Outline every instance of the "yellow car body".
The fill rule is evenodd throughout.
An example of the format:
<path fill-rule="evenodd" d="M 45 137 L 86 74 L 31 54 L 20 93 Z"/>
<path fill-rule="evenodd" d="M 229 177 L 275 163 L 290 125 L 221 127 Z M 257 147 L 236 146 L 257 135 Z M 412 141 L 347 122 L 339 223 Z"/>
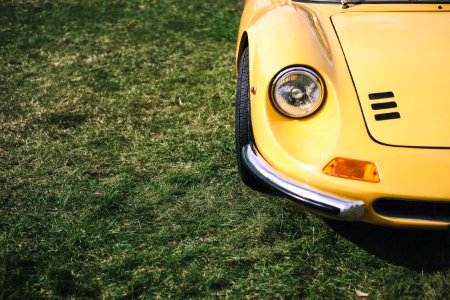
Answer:
<path fill-rule="evenodd" d="M 445 216 L 450 206 L 450 75 L 450 4 L 438 3 L 349 3 L 348 8 L 343 8 L 341 2 L 258 0 L 246 0 L 238 34 L 237 61 L 238 66 L 243 49 L 248 48 L 251 117 L 254 142 L 252 155 L 283 180 L 302 189 L 341 200 L 349 204 L 358 203 L 359 211 L 347 218 L 343 213 L 332 214 L 297 200 L 300 205 L 313 212 L 330 218 L 365 222 L 392 227 L 448 228 L 450 219 Z M 322 78 L 327 91 L 320 109 L 310 116 L 296 119 L 283 115 L 273 105 L 270 94 L 271 84 L 278 72 L 290 66 L 305 66 L 316 71 Z M 378 170 L 379 182 L 368 182 L 326 175 L 324 169 L 334 158 L 345 158 L 375 163 Z M 395 102 L 395 107 L 374 109 L 373 103 Z M 377 120 L 375 115 L 395 116 L 392 118 Z M 283 194 L 290 196 L 296 192 L 283 190 Z M 381 99 L 371 99 L 372 95 L 382 95 Z M 252 151 L 250 146 L 244 151 Z"/>

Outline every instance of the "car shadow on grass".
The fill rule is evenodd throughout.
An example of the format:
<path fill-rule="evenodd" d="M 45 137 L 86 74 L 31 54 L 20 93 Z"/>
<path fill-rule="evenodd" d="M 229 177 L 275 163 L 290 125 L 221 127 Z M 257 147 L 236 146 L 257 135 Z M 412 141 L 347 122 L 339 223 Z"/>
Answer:
<path fill-rule="evenodd" d="M 332 230 L 344 238 L 352 242 L 365 250 L 369 253 L 374 255 L 393 264 L 403 266 L 415 271 L 431 273 L 450 269 L 450 245 L 448 241 L 447 231 L 417 230 L 413 230 L 386 228 L 363 223 L 341 222 L 330 220 L 325 221 Z"/>

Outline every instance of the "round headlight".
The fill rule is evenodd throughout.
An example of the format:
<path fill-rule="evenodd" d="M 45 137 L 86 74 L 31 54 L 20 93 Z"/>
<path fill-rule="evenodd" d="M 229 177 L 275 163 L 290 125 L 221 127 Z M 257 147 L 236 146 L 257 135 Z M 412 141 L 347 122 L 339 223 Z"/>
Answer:
<path fill-rule="evenodd" d="M 288 116 L 298 118 L 309 116 L 319 108 L 322 102 L 324 95 L 324 86 L 319 76 L 311 70 L 303 67 L 293 67 L 280 72 L 273 81 L 271 93 L 273 102 L 280 112 Z"/>

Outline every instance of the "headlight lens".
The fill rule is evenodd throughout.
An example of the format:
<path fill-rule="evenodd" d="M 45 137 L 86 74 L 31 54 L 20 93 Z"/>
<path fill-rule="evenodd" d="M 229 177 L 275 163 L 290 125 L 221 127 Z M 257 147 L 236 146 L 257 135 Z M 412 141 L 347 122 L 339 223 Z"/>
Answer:
<path fill-rule="evenodd" d="M 303 67 L 294 67 L 283 71 L 274 79 L 272 86 L 272 100 L 276 107 L 284 114 L 291 117 L 299 118 L 308 116 L 315 112 L 321 105 L 324 95 L 324 86 L 319 76 L 311 70 Z"/>

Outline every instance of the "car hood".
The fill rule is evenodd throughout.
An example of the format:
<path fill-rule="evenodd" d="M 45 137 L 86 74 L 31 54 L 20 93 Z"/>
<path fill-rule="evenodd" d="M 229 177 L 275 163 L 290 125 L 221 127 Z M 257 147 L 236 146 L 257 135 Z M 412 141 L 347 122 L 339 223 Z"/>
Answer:
<path fill-rule="evenodd" d="M 373 139 L 381 143 L 396 146 L 423 147 L 435 147 L 446 148 L 450 146 L 450 12 L 345 12 L 332 16 L 332 21 L 339 39 L 353 79 L 368 130 Z"/>

